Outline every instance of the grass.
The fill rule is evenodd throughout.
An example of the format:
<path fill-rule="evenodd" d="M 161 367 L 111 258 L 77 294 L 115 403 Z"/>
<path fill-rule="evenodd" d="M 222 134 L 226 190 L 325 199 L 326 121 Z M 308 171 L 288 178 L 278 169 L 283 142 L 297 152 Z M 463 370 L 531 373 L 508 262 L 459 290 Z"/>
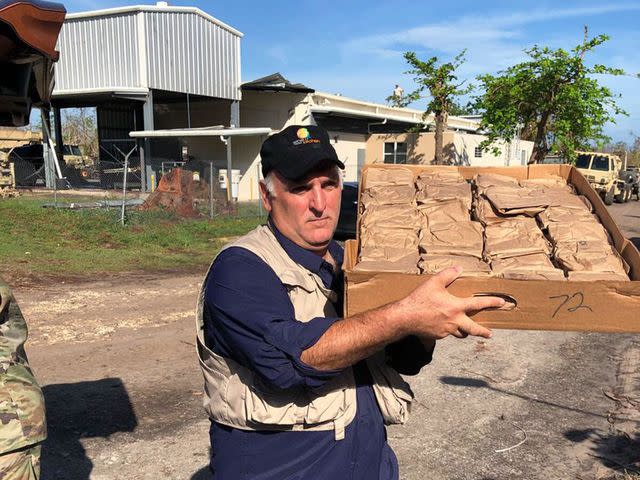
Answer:
<path fill-rule="evenodd" d="M 257 215 L 242 215 L 235 217 L 220 217 L 213 219 L 182 219 L 168 212 L 158 211 L 143 212 L 127 210 L 127 223 L 124 227 L 119 224 L 120 209 L 70 210 L 43 208 L 43 204 L 52 202 L 52 198 L 42 197 L 34 198 L 20 197 L 0 200 L 0 273 L 11 276 L 45 275 L 50 276 L 70 276 L 117 272 L 204 269 L 228 239 L 245 233 L 264 221 L 265 217 Z M 65 198 L 64 202 L 90 200 L 85 198 Z"/>

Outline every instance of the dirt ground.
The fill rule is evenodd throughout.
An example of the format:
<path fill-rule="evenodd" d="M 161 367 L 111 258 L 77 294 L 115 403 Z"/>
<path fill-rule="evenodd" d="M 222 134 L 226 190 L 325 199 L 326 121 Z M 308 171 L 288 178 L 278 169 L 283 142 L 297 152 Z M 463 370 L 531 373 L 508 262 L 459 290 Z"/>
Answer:
<path fill-rule="evenodd" d="M 202 409 L 201 378 L 194 350 L 194 304 L 203 271 L 189 274 L 119 275 L 84 281 L 51 281 L 20 286 L 16 295 L 30 326 L 29 357 L 46 396 L 50 435 L 43 449 L 42 467 L 44 480 L 127 479 L 181 479 L 202 480 L 208 478 L 208 422 Z M 390 441 L 399 458 L 402 479 L 604 479 L 640 464 L 640 335 L 614 335 L 511 331 L 497 331 L 490 341 L 448 339 L 439 343 L 433 363 L 410 381 L 418 398 L 408 425 L 388 428 Z M 625 233 L 640 246 L 640 201 L 610 207 Z"/>

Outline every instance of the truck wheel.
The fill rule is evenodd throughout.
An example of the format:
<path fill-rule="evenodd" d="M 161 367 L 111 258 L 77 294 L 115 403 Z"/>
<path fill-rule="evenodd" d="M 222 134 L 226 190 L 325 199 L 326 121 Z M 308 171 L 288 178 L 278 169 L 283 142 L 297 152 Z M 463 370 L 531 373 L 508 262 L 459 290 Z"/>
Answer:
<path fill-rule="evenodd" d="M 604 204 L 608 206 L 613 204 L 614 196 L 614 187 L 613 187 L 605 194 L 604 199 Z"/>
<path fill-rule="evenodd" d="M 614 201 L 617 203 L 624 203 L 624 192 L 621 192 L 621 193 L 614 196 Z"/>

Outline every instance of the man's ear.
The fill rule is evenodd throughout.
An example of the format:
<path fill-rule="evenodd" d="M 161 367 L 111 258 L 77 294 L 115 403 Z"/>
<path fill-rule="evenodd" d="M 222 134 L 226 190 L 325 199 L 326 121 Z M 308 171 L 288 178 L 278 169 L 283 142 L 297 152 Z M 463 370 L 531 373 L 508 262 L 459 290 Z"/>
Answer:
<path fill-rule="evenodd" d="M 264 208 L 267 212 L 271 212 L 272 208 L 271 201 L 271 196 L 268 190 L 264 181 L 260 181 L 259 184 L 261 200 Z"/>

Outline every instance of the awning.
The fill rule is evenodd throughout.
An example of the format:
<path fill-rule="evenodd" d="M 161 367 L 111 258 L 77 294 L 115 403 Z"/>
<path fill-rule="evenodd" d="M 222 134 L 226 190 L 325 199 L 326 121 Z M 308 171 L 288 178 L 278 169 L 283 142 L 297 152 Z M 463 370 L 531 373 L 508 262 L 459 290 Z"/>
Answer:
<path fill-rule="evenodd" d="M 433 124 L 433 117 L 430 115 L 427 119 L 423 120 L 421 114 L 415 113 L 408 115 L 398 115 L 362 110 L 326 105 L 312 105 L 309 109 L 312 113 L 327 114 L 332 114 L 337 116 L 354 117 L 369 119 L 376 121 L 381 121 L 385 120 L 413 125 L 418 124 Z M 449 117 L 448 126 L 450 128 L 477 132 L 479 122 L 455 117 Z"/>
<path fill-rule="evenodd" d="M 133 138 L 157 138 L 180 137 L 214 137 L 251 136 L 266 135 L 271 134 L 273 130 L 267 127 L 247 127 L 225 128 L 221 126 L 213 127 L 174 129 L 154 130 L 140 131 L 132 131 L 128 134 Z"/>

